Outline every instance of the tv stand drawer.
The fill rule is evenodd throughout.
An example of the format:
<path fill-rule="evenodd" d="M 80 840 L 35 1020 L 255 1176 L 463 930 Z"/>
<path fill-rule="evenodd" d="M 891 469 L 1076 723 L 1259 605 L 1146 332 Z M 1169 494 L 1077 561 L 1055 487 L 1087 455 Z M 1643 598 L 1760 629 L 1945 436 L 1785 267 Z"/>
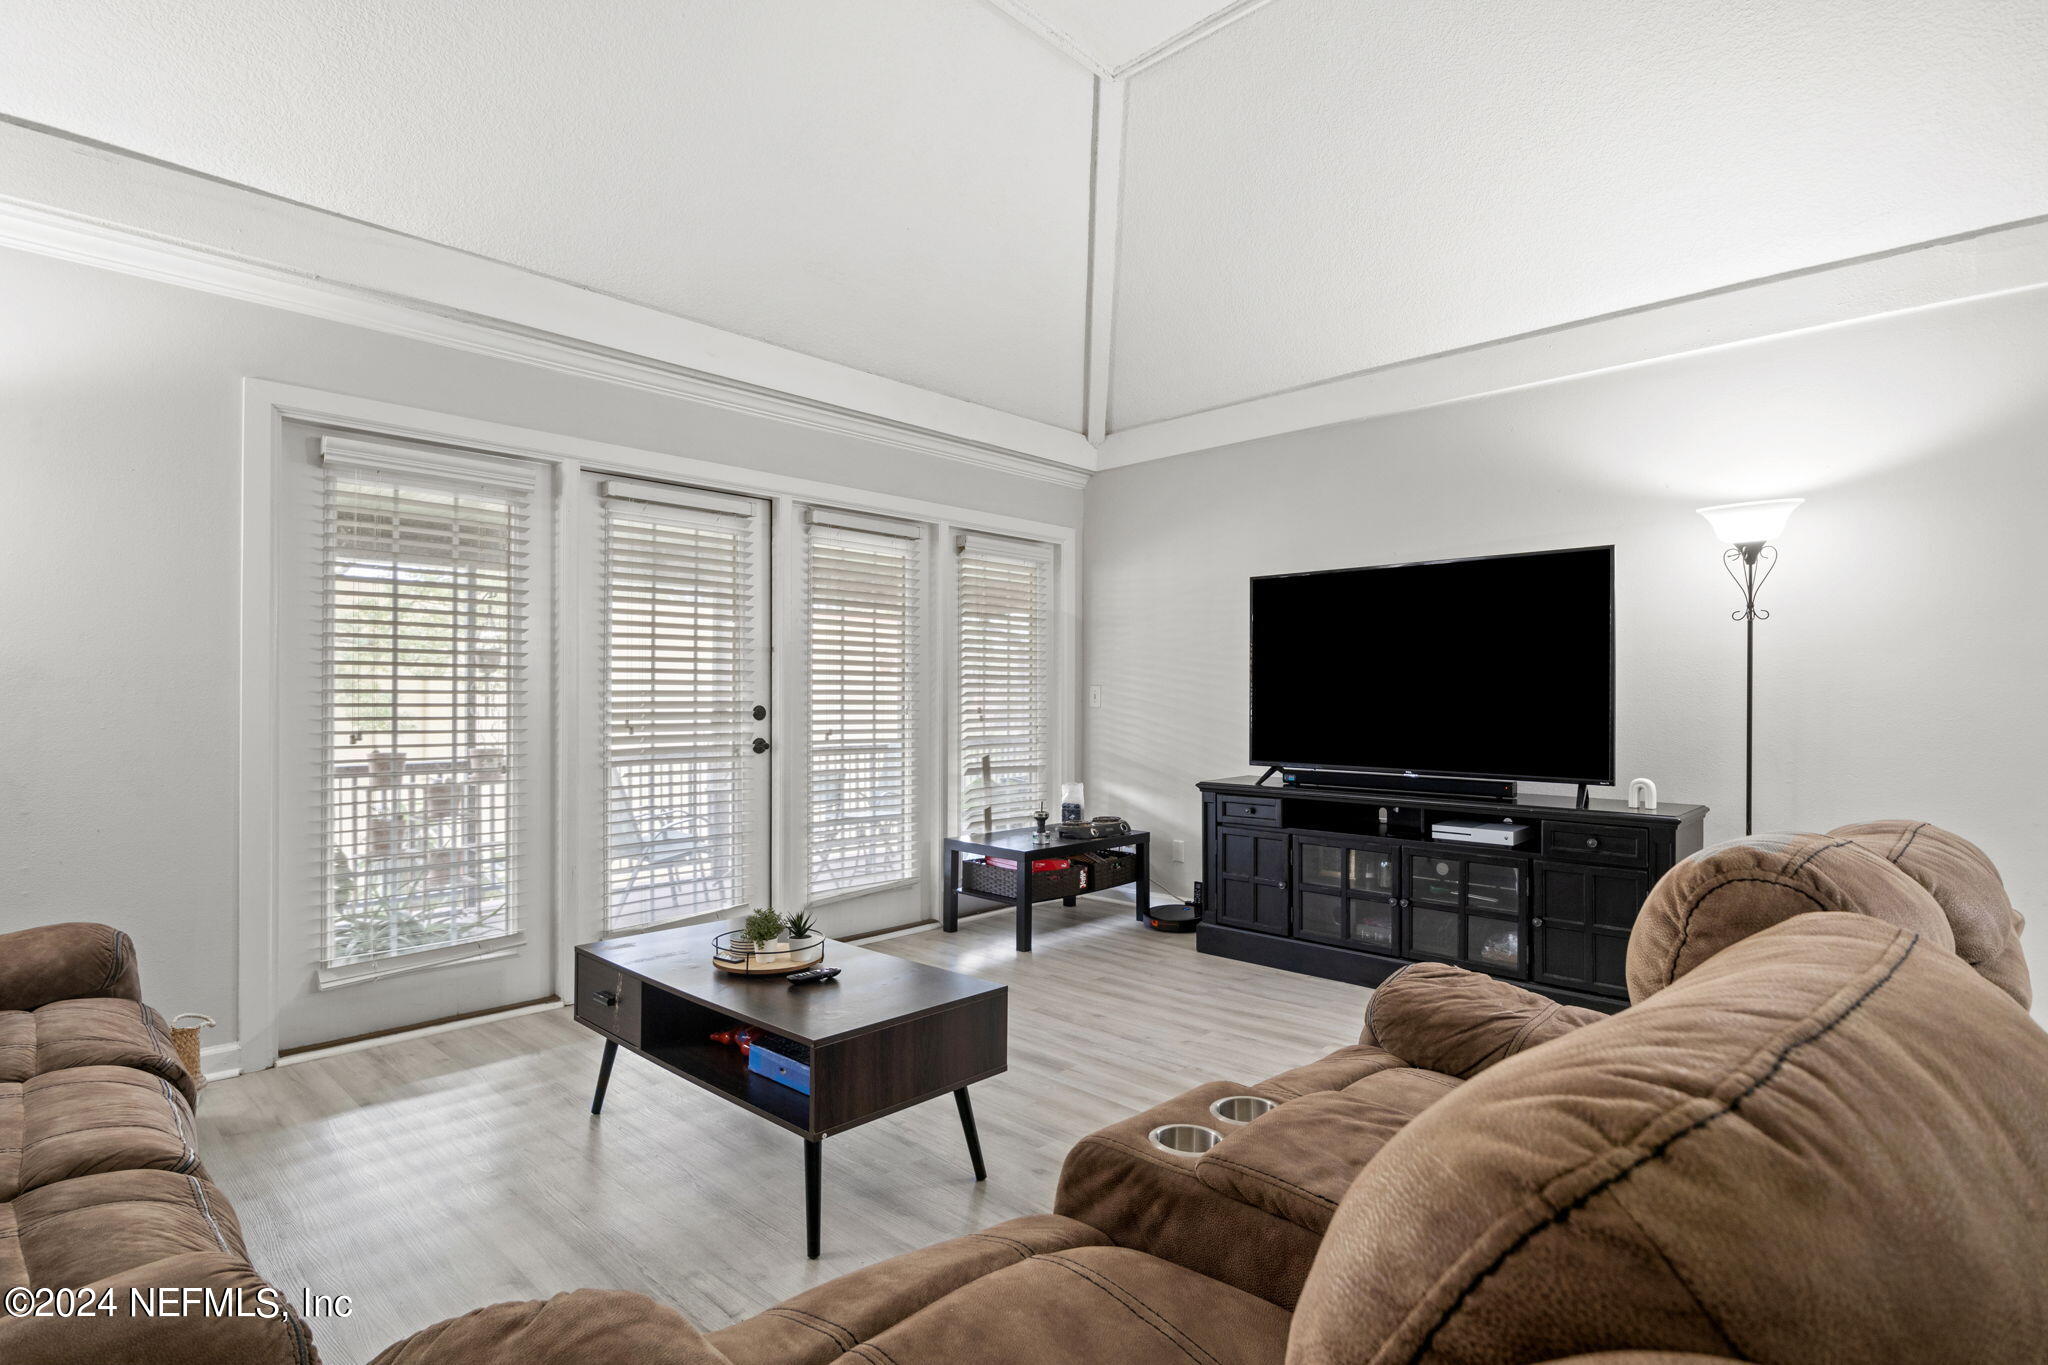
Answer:
<path fill-rule="evenodd" d="M 1233 797 L 1223 797 L 1217 801 L 1217 816 L 1219 820 L 1245 824 L 1279 825 L 1280 821 L 1280 802 L 1276 799 Z"/>
<path fill-rule="evenodd" d="M 1645 831 L 1629 827 L 1585 824 L 1574 822 L 1550 821 L 1545 823 L 1542 840 L 1542 852 L 1547 855 L 1585 862 L 1596 862 L 1620 866 L 1646 867 L 1649 860 L 1649 841 Z"/>

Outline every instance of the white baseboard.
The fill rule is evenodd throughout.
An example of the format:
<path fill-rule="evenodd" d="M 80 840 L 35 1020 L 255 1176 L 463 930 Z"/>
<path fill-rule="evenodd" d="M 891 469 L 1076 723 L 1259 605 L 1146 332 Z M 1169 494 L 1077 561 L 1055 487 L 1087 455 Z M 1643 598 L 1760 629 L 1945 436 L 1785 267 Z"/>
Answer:
<path fill-rule="evenodd" d="M 201 1070 L 208 1081 L 225 1080 L 241 1074 L 241 1044 L 238 1040 L 203 1047 L 200 1054 Z"/>
<path fill-rule="evenodd" d="M 467 1018 L 428 1025 L 400 1032 L 331 1045 L 279 1058 L 276 1065 L 288 1066 L 473 1027 L 567 1007 L 563 1001 L 553 1000 L 544 1002 L 486 1013 Z"/>

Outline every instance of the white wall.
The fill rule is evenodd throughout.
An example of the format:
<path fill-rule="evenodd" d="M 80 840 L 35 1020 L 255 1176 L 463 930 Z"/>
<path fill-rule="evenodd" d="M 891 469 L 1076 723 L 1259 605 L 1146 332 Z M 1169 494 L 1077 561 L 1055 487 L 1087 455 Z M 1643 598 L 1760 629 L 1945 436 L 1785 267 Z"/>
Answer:
<path fill-rule="evenodd" d="M 1080 426 L 1090 153 L 1090 78 L 991 8 L 968 0 L 775 0 L 606 0 L 376 0 L 280 5 L 254 0 L 73 0 L 7 6 L 0 46 L 0 112 L 640 302 L 707 324 L 1072 429 Z"/>
<path fill-rule="evenodd" d="M 1758 627 L 1758 828 L 1823 829 L 1860 818 L 1919 817 L 1956 829 L 1989 851 L 2029 920 L 2029 959 L 2048 997 L 2048 715 L 2042 708 L 2048 670 L 2048 385 L 2048 289 L 1761 342 L 1459 404 L 1123 468 L 1097 475 L 1087 490 L 1086 683 L 1103 687 L 1102 706 L 1084 712 L 1089 802 L 1154 830 L 1160 880 L 1182 892 L 1199 874 L 1199 780 L 1246 772 L 1247 577 L 1258 574 L 1611 542 L 1618 546 L 1618 777 L 1652 776 L 1666 799 L 1710 804 L 1709 840 L 1741 833 L 1742 629 L 1728 618 L 1739 601 L 1696 506 L 1753 497 L 1805 495 L 1762 601 L 1774 615 Z M 1401 611 L 1365 605 L 1341 630 L 1388 632 L 1388 669 L 1359 680 L 1358 707 L 1397 706 L 1402 688 L 1429 684 L 1400 665 Z M 1545 603 L 1501 614 L 1507 640 L 1540 642 Z M 1187 840 L 1188 862 L 1169 861 L 1174 838 Z"/>
<path fill-rule="evenodd" d="M 1432 353 L 2048 212 L 2048 9 L 2033 0 L 1656 4 L 1630 0 L 1280 0 L 1132 78 L 1126 103 L 1111 421 L 1117 430 Z"/>
<path fill-rule="evenodd" d="M 241 380 L 254 376 L 651 450 L 1069 525 L 1079 522 L 1080 491 L 950 461 L 25 254 L 0 254 L 0 574 L 0 931 L 68 918 L 112 921 L 137 937 L 150 1001 L 169 1012 L 202 1010 L 224 1025 L 208 1042 L 235 1038 L 238 562 Z"/>

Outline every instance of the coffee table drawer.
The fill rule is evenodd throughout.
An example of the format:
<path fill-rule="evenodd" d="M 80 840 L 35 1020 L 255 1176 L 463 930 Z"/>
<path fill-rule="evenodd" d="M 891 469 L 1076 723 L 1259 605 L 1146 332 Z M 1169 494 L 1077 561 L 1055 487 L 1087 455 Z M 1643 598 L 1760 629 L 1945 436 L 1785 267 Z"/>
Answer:
<path fill-rule="evenodd" d="M 613 966 L 579 952 L 576 961 L 576 992 L 574 1011 L 576 1019 L 636 1048 L 641 1045 L 641 983 Z"/>

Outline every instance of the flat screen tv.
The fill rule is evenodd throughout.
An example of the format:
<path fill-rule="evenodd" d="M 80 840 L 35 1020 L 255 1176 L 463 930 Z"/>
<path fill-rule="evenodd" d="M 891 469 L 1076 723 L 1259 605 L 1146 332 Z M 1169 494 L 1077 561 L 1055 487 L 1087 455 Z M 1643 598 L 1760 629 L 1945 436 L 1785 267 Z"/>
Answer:
<path fill-rule="evenodd" d="M 1251 756 L 1254 763 L 1282 767 L 1605 785 L 1614 782 L 1613 546 L 1257 577 L 1251 580 Z"/>

